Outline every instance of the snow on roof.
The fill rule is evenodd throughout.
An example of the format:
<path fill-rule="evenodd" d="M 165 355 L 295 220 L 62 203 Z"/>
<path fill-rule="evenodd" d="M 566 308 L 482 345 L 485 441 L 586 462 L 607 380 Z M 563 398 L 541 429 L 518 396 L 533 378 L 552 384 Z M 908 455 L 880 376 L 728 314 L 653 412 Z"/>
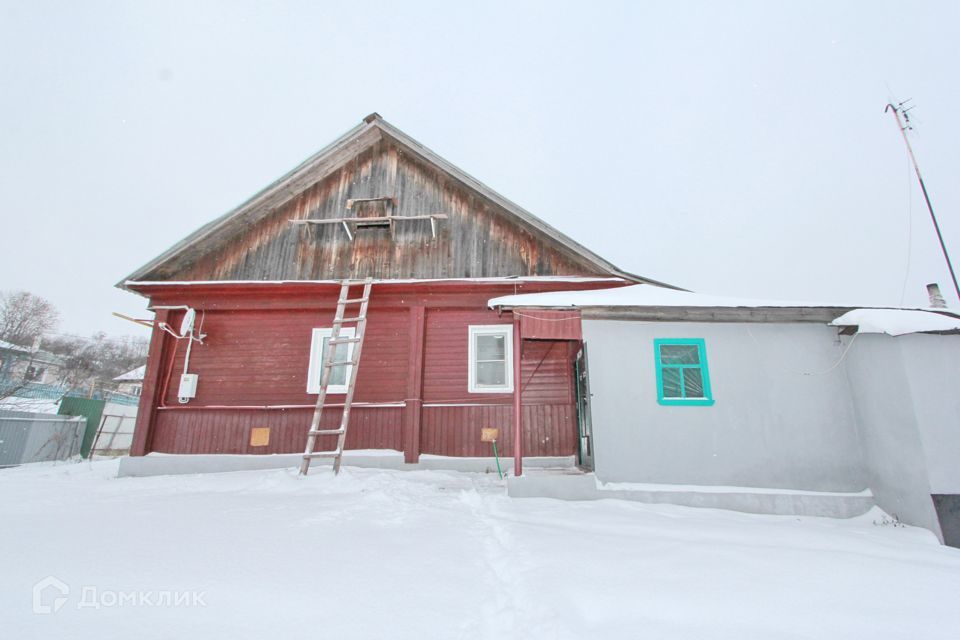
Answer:
<path fill-rule="evenodd" d="M 960 316 L 951 310 L 867 307 L 841 303 L 765 300 L 716 296 L 669 289 L 650 285 L 641 284 L 617 288 L 583 291 L 564 291 L 511 295 L 491 299 L 488 306 L 513 308 L 532 307 L 564 308 L 615 307 L 732 308 L 836 308 L 849 310 L 830 323 L 835 326 L 858 326 L 861 333 L 884 333 L 894 336 L 911 333 L 960 331 Z"/>
<path fill-rule="evenodd" d="M 143 381 L 145 374 L 146 364 L 133 370 L 129 371 L 114 378 L 113 381 Z"/>
<path fill-rule="evenodd" d="M 858 333 L 881 333 L 896 336 L 912 333 L 935 332 L 960 331 L 960 318 L 953 317 L 930 311 L 899 309 L 872 309 L 860 308 L 849 311 L 836 319 L 829 324 L 836 326 L 858 326 Z"/>
<path fill-rule="evenodd" d="M 29 353 L 30 349 L 15 344 L 0 340 L 0 349 L 3 349 L 13 351 L 17 351 L 25 353 Z"/>
<path fill-rule="evenodd" d="M 0 349 L 17 352 L 24 354 L 29 354 L 30 361 L 40 364 L 49 364 L 59 366 L 64 362 L 62 357 L 47 351 L 41 350 L 35 350 L 30 347 L 26 347 L 0 340 Z"/>
<path fill-rule="evenodd" d="M 783 308 L 811 308 L 840 307 L 849 308 L 856 305 L 815 302 L 763 300 L 709 295 L 670 289 L 652 285 L 641 284 L 616 288 L 582 291 L 565 291 L 510 295 L 489 300 L 489 306 L 522 307 L 713 307 L 746 308 L 776 307 Z"/>

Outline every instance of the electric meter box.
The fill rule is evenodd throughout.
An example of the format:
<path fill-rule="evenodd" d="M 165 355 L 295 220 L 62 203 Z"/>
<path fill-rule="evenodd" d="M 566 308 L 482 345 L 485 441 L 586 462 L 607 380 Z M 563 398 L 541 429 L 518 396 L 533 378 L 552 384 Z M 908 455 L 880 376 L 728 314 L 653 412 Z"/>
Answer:
<path fill-rule="evenodd" d="M 198 383 L 198 374 L 182 374 L 180 380 L 178 395 L 178 398 L 183 399 L 190 399 L 195 397 Z"/>

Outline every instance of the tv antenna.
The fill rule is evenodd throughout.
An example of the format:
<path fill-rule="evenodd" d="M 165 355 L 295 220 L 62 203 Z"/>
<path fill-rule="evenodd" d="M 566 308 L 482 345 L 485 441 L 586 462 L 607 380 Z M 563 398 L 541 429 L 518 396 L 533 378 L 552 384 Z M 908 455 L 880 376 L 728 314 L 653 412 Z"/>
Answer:
<path fill-rule="evenodd" d="M 947 249 L 929 196 L 907 134 L 907 130 L 913 130 L 909 112 L 913 109 L 913 105 L 907 106 L 911 98 L 895 104 L 889 102 L 885 107 L 885 112 L 892 111 L 908 152 L 909 156 L 919 182 L 943 255 L 947 265 L 958 300 L 960 300 L 960 287 Z"/>

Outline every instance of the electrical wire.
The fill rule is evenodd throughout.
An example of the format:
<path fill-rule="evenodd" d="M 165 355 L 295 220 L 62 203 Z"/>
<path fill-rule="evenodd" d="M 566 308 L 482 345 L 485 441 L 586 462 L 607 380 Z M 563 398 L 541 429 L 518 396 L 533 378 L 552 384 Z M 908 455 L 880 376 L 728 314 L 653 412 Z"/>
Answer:
<path fill-rule="evenodd" d="M 836 369 L 845 359 L 860 332 L 854 334 L 850 341 L 846 346 L 839 359 L 830 367 L 822 371 L 811 372 L 807 371 L 795 371 L 782 368 L 778 368 L 781 372 L 794 375 L 809 376 L 816 376 L 828 374 Z M 761 347 L 759 342 L 747 324 L 746 329 L 750 337 L 759 351 Z"/>
<path fill-rule="evenodd" d="M 579 316 L 573 315 L 567 317 L 561 318 L 543 318 L 538 316 L 521 313 L 514 310 L 512 312 L 514 316 L 528 318 L 540 321 L 551 322 L 566 322 L 579 319 Z"/>

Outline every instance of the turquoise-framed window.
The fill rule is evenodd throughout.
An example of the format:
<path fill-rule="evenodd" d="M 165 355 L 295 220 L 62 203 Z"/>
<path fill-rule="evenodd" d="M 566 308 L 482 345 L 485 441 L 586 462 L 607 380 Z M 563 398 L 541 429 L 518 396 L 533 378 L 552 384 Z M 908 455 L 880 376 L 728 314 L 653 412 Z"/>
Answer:
<path fill-rule="evenodd" d="M 656 367 L 658 402 L 663 405 L 709 406 L 714 404 L 711 390 L 705 343 L 701 338 L 674 338 L 672 339 L 654 339 L 654 350 Z"/>

